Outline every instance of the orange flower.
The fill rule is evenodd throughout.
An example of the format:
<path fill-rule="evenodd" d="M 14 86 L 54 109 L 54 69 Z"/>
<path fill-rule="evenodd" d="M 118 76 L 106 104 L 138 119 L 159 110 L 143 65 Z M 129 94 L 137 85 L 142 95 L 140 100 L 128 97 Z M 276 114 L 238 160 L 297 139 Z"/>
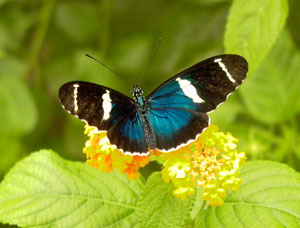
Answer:
<path fill-rule="evenodd" d="M 122 173 L 128 173 L 128 179 L 132 179 L 131 180 L 139 178 L 140 174 L 137 170 L 141 167 L 143 167 L 149 163 L 151 159 L 150 156 L 135 156 L 127 155 L 123 154 L 120 150 L 117 150 L 115 146 L 110 145 L 107 137 L 105 132 L 97 130 L 97 128 L 86 125 L 85 128 L 85 134 L 87 134 L 89 138 L 87 141 L 83 150 L 87 157 L 87 164 L 105 172 L 112 172 L 116 168 Z"/>

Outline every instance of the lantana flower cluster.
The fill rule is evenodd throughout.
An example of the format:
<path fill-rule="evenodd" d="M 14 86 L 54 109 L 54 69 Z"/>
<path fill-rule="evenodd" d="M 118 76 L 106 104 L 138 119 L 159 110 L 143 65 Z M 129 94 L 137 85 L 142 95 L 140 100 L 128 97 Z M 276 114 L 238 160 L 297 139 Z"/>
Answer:
<path fill-rule="evenodd" d="M 122 173 L 128 173 L 128 179 L 133 180 L 139 178 L 140 176 L 138 169 L 147 165 L 151 160 L 150 156 L 133 156 L 124 154 L 114 146 L 110 144 L 105 131 L 99 131 L 96 127 L 92 127 L 87 125 L 85 127 L 85 133 L 89 138 L 86 142 L 83 151 L 87 157 L 87 164 L 100 170 L 104 172 L 112 172 L 116 168 Z"/>
<path fill-rule="evenodd" d="M 174 186 L 174 190 L 173 194 L 178 198 L 183 200 L 188 196 L 193 195 L 197 188 L 202 186 L 203 190 L 203 199 L 208 200 L 210 205 L 222 205 L 228 189 L 235 191 L 239 189 L 241 182 L 239 175 L 240 167 L 245 164 L 246 157 L 244 153 L 238 153 L 237 148 L 238 140 L 229 133 L 224 133 L 219 131 L 217 126 L 211 124 L 195 141 L 178 149 L 168 153 L 164 153 L 157 150 L 151 151 L 150 155 L 156 156 L 156 160 L 162 161 L 163 166 L 162 173 L 162 177 L 165 182 L 171 182 Z M 83 151 L 86 155 L 88 164 L 105 172 L 111 172 L 116 169 L 123 173 L 128 173 L 128 179 L 132 180 L 139 178 L 140 174 L 138 170 L 148 164 L 151 160 L 151 156 L 133 156 L 124 154 L 114 146 L 110 144 L 105 132 L 98 131 L 95 127 L 86 126 L 85 134 L 87 134 L 89 138 L 85 145 Z"/>

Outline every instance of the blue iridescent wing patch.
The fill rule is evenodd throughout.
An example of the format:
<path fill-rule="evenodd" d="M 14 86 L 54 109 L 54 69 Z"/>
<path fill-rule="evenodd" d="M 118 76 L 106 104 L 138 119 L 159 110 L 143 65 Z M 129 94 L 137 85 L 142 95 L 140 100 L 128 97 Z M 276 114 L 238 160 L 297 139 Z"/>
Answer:
<path fill-rule="evenodd" d="M 148 151 L 141 121 L 138 116 L 133 100 L 117 91 L 106 87 L 91 83 L 79 81 L 72 82 L 68 82 L 61 87 L 59 91 L 59 98 L 63 108 L 76 117 L 86 122 L 91 126 L 95 126 L 100 130 L 106 130 L 110 143 L 114 145 L 125 153 L 128 154 L 139 154 L 148 153 Z"/>
<path fill-rule="evenodd" d="M 197 138 L 209 124 L 209 118 L 206 113 L 215 109 L 219 104 L 223 103 L 226 99 L 242 82 L 246 76 L 248 70 L 248 66 L 246 60 L 240 56 L 236 55 L 220 55 L 208 59 L 193 66 L 169 79 L 150 94 L 147 98 L 150 107 L 149 116 L 155 135 L 158 149 L 166 152 L 171 151 Z"/>
<path fill-rule="evenodd" d="M 148 155 L 148 147 L 146 141 L 144 132 L 142 122 L 137 112 L 133 112 L 132 114 L 126 115 L 114 124 L 108 131 L 107 135 L 109 139 L 111 144 L 116 145 L 118 149 L 121 149 L 123 153 L 127 154 L 136 155 Z"/>
<path fill-rule="evenodd" d="M 208 126 L 209 120 L 208 116 L 204 113 L 192 111 L 191 109 L 169 108 L 152 108 L 149 112 L 149 118 L 151 122 L 154 132 L 156 140 L 156 148 L 164 152 L 168 152 L 176 149 L 183 145 L 188 143 L 195 139 L 195 136 L 199 134 Z"/>

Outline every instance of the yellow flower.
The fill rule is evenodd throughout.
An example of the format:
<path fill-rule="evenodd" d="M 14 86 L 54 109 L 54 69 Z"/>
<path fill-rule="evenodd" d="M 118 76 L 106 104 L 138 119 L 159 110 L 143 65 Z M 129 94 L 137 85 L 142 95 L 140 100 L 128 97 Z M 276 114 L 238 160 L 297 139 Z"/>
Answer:
<path fill-rule="evenodd" d="M 239 153 L 236 151 L 238 140 L 229 133 L 225 133 L 219 132 L 217 126 L 211 125 L 192 143 L 177 150 L 169 153 L 164 153 L 161 156 L 164 161 L 162 173 L 163 180 L 167 182 L 172 182 L 175 188 L 174 195 L 179 198 L 183 199 L 194 192 L 195 187 L 204 187 L 203 200 L 209 200 L 209 205 L 223 205 L 227 190 L 231 189 L 235 191 L 239 188 L 241 181 L 239 174 L 240 167 L 245 164 L 246 157 L 244 153 Z"/>

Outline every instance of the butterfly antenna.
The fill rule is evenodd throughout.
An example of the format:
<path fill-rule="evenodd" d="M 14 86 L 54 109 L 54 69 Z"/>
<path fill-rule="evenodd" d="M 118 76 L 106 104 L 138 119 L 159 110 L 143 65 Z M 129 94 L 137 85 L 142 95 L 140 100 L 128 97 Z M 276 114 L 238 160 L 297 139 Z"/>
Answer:
<path fill-rule="evenodd" d="M 138 82 L 138 86 L 139 85 L 149 65 L 153 57 L 157 50 L 159 45 L 162 40 L 162 38 L 160 37 L 157 42 L 155 48 L 154 48 L 151 56 L 147 63 L 141 76 Z"/>
<path fill-rule="evenodd" d="M 131 86 L 133 87 L 133 85 L 123 77 L 115 71 L 100 61 L 93 57 L 88 54 L 86 54 L 86 56 L 94 60 L 102 65 L 113 73 L 119 77 L 125 82 Z"/>

